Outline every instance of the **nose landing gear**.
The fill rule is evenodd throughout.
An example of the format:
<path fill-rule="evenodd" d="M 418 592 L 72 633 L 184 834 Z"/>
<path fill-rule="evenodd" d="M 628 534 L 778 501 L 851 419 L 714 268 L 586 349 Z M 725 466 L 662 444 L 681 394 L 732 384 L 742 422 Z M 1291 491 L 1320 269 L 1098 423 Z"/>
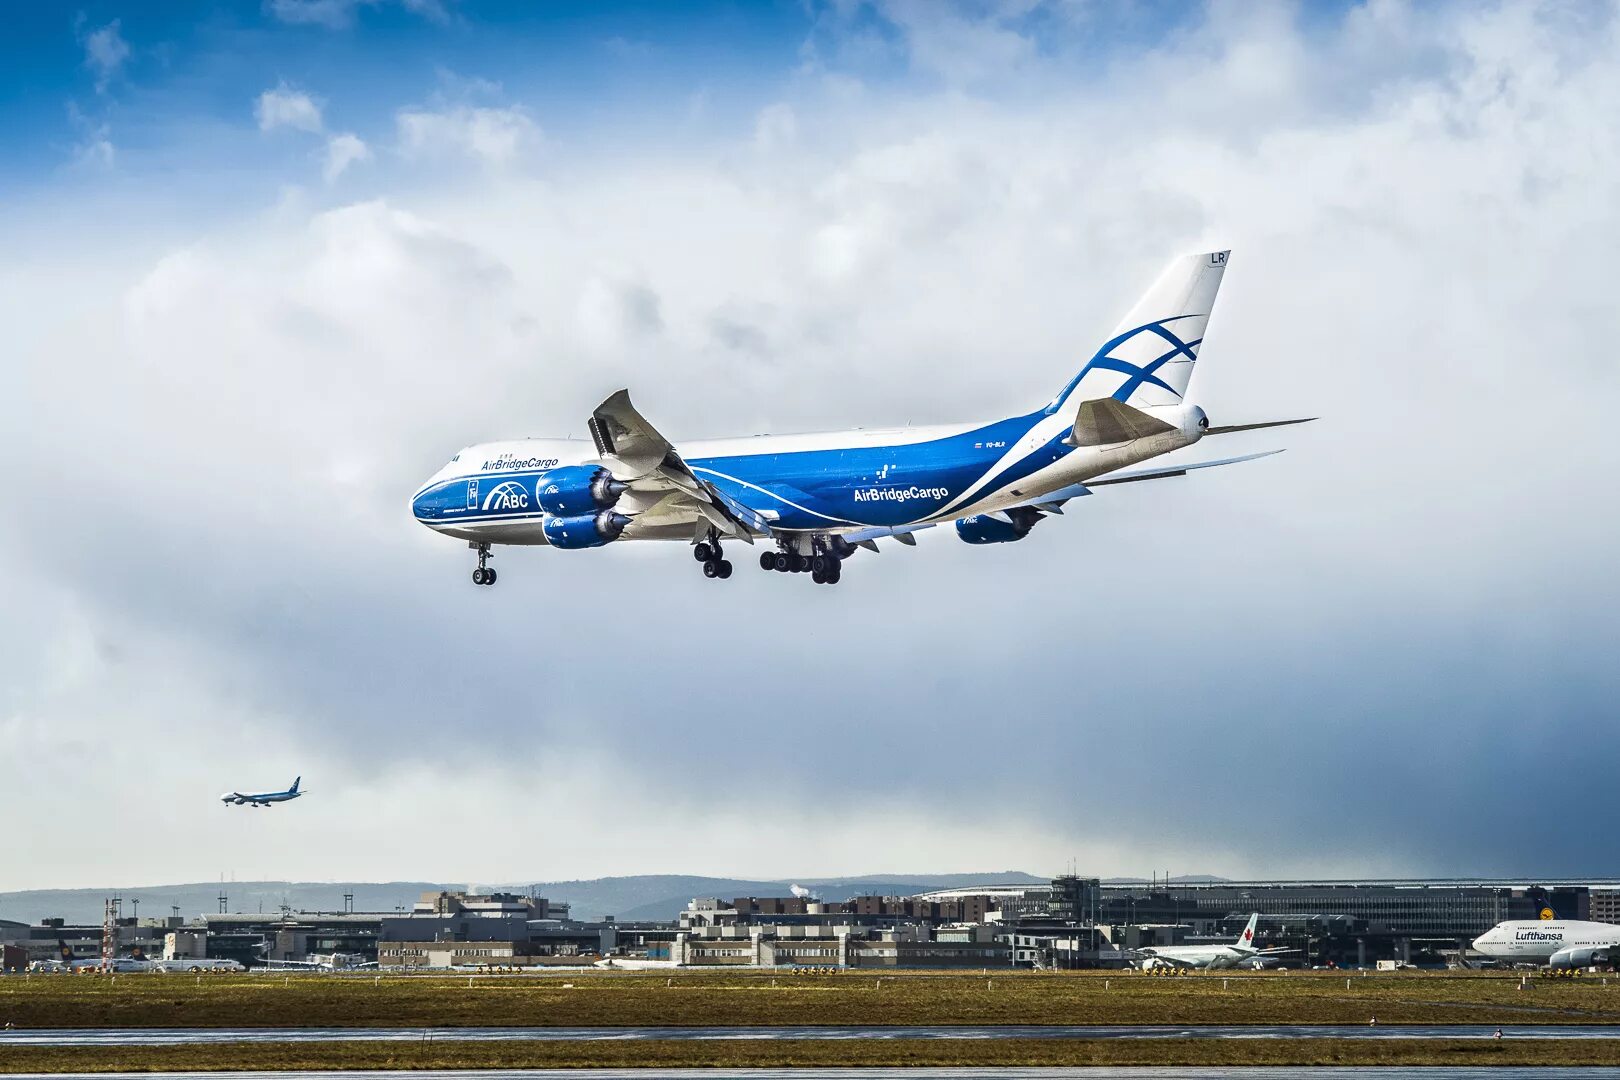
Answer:
<path fill-rule="evenodd" d="M 495 584 L 497 579 L 497 571 L 485 564 L 493 556 L 487 543 L 470 542 L 468 546 L 478 550 L 478 567 L 473 571 L 472 578 L 475 585 L 484 586 L 491 586 Z"/>
<path fill-rule="evenodd" d="M 717 532 L 711 530 L 707 541 L 698 542 L 693 549 L 694 557 L 702 564 L 704 576 L 711 579 L 728 579 L 733 571 L 733 564 L 724 557 Z"/>

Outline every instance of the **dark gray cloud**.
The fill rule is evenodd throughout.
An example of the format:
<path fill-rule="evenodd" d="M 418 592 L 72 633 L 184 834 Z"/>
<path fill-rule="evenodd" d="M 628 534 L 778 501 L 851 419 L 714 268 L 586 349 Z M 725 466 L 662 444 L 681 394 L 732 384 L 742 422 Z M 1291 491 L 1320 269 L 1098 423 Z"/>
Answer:
<path fill-rule="evenodd" d="M 1051 93 L 1041 101 L 882 93 L 812 80 L 770 114 L 775 138 L 634 161 L 572 160 L 555 176 L 519 156 L 471 178 L 416 184 L 408 161 L 376 168 L 379 198 L 216 221 L 153 248 L 145 232 L 82 249 L 29 248 L 0 305 L 18 340 L 0 446 L 22 468 L 16 513 L 0 526 L 0 571 L 17 586 L 0 626 L 0 749 L 33 763 L 0 810 L 52 816 L 52 840 L 29 841 L 12 887 L 135 878 L 422 876 L 495 880 L 647 871 L 767 874 L 862 872 L 875 839 L 932 870 L 1004 864 L 1227 873 L 1577 872 L 1602 869 L 1620 850 L 1594 823 L 1614 817 L 1616 608 L 1613 401 L 1611 259 L 1620 74 L 1535 13 L 1357 14 L 1335 42 L 1217 10 L 1207 38 L 1164 45 L 1104 98 L 997 39 Z M 501 552 L 498 590 L 470 588 L 468 553 L 409 520 L 408 492 L 461 445 L 486 438 L 583 432 L 590 407 L 622 384 L 672 437 L 968 419 L 1010 413 L 1048 399 L 1170 255 L 1218 243 L 1237 250 L 1192 389 L 1218 423 L 1320 413 L 1317 425 L 1204 443 L 1189 458 L 1289 445 L 1281 457 L 1174 481 L 1101 490 L 1014 547 L 971 550 L 943 529 L 912 549 L 860 555 L 836 591 L 752 571 L 715 586 L 674 546 Z M 297 773 L 320 792 L 290 813 L 196 821 L 214 790 Z M 109 813 L 138 813 L 153 835 L 185 826 L 191 846 L 85 857 Z M 479 827 L 516 809 L 555 828 L 522 845 Z M 929 47 L 928 65 L 948 64 L 975 31 L 969 20 Z M 1333 98 L 1320 81 L 1331 61 L 1355 96 Z"/>

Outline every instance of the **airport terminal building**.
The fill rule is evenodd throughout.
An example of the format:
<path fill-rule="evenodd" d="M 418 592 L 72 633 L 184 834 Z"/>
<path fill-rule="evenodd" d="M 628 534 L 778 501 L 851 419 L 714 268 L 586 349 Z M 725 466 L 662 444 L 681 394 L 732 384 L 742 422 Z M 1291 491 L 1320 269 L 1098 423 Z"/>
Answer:
<path fill-rule="evenodd" d="M 290 911 L 142 920 L 120 918 L 106 926 L 68 926 L 54 919 L 37 926 L 0 922 L 0 967 L 46 960 L 92 961 L 111 933 L 121 956 L 233 960 L 250 967 L 375 965 L 392 970 L 577 966 L 607 959 L 701 967 L 977 968 L 1019 966 L 1046 968 L 1123 967 L 1140 947 L 1231 941 L 1252 913 L 1259 913 L 1258 944 L 1290 950 L 1282 962 L 1291 966 L 1356 968 L 1390 960 L 1436 966 L 1467 961 L 1470 941 L 1500 921 L 1531 919 L 1548 907 L 1558 918 L 1620 922 L 1620 879 L 1564 880 L 1470 879 L 1195 881 L 1110 881 L 1067 875 L 1046 883 L 979 886 L 904 896 L 860 896 L 826 903 L 813 897 L 694 898 L 673 922 L 574 921 L 566 904 L 515 894 L 426 893 L 411 909 L 384 913 Z"/>
<path fill-rule="evenodd" d="M 1028 923 L 1039 922 L 1043 911 L 1053 918 L 1098 927 L 1110 940 L 1126 937 L 1126 927 L 1182 927 L 1180 939 L 1191 943 L 1232 937 L 1251 913 L 1261 913 L 1260 933 L 1267 943 L 1297 949 L 1309 965 L 1364 966 L 1380 959 L 1438 963 L 1453 957 L 1484 931 L 1504 920 L 1534 919 L 1545 905 L 1559 918 L 1620 922 L 1620 879 L 1499 879 L 1273 880 L 1239 881 L 1213 880 L 1125 882 L 1062 876 L 1048 885 L 943 890 L 918 897 L 930 901 L 959 901 L 978 893 L 996 902 L 1000 919 Z"/>

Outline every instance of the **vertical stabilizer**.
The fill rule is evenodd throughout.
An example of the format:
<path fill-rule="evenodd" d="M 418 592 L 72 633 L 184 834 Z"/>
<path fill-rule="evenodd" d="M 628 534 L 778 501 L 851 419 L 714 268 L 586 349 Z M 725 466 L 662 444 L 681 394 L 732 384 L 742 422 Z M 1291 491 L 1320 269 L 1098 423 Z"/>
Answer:
<path fill-rule="evenodd" d="M 296 777 L 289 790 L 289 793 L 297 793 L 301 782 L 301 776 Z"/>
<path fill-rule="evenodd" d="M 1221 251 L 1182 256 L 1172 262 L 1048 409 L 1106 397 L 1141 408 L 1179 404 L 1184 397 L 1230 253 Z"/>
<path fill-rule="evenodd" d="M 1255 938 L 1259 914 L 1254 912 L 1250 917 L 1243 931 L 1236 942 L 1238 948 L 1251 950 L 1255 949 Z"/>

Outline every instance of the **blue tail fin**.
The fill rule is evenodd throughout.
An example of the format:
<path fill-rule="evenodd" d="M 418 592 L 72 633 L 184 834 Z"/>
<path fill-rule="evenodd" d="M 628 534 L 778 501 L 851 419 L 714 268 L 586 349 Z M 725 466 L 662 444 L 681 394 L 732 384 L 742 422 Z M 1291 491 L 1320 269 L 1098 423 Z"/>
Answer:
<path fill-rule="evenodd" d="M 296 777 L 289 790 L 290 793 L 297 793 L 298 791 L 301 780 L 301 776 Z"/>

